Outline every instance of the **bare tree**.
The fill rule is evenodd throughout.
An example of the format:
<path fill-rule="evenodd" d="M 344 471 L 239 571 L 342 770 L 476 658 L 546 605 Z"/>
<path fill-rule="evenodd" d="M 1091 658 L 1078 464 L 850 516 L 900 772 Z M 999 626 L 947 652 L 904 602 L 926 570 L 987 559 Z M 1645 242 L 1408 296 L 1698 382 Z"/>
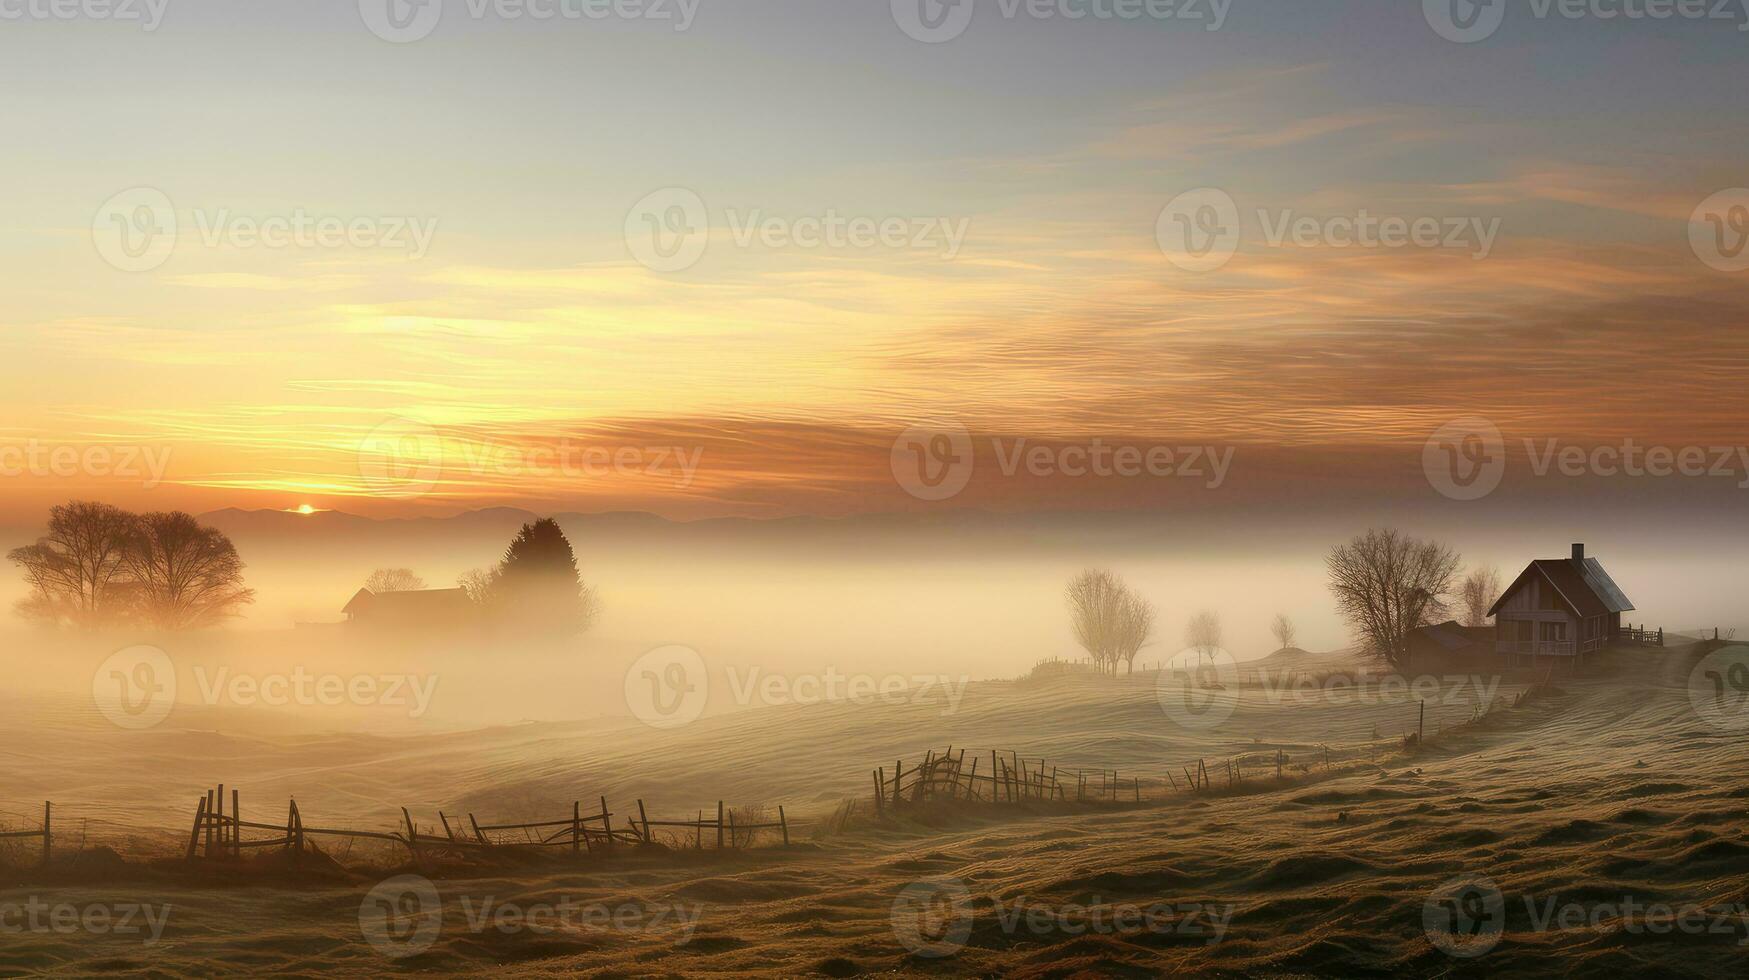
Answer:
<path fill-rule="evenodd" d="M 1278 612 L 1272 621 L 1270 629 L 1277 640 L 1281 649 L 1289 649 L 1294 647 L 1297 634 L 1296 628 L 1291 619 L 1284 614 Z"/>
<path fill-rule="evenodd" d="M 31 592 L 17 606 L 22 615 L 56 624 L 64 622 L 86 629 L 97 629 L 125 619 L 134 595 L 125 561 L 135 526 L 133 516 L 113 506 L 95 502 L 75 501 L 51 508 L 46 535 L 33 544 L 11 550 L 8 558 L 22 569 Z"/>
<path fill-rule="evenodd" d="M 1204 610 L 1195 614 L 1187 624 L 1185 632 L 1185 643 L 1187 647 L 1196 650 L 1200 657 L 1211 661 L 1215 652 L 1220 648 L 1222 641 L 1222 629 L 1218 613 L 1208 610 Z"/>
<path fill-rule="evenodd" d="M 1447 597 L 1460 560 L 1457 554 L 1438 542 L 1417 540 L 1391 529 L 1374 529 L 1333 550 L 1327 559 L 1331 589 L 1340 610 L 1370 652 L 1395 669 L 1407 663 L 1407 636 L 1410 631 L 1434 621 L 1447 610 Z"/>
<path fill-rule="evenodd" d="M 210 626 L 237 613 L 239 607 L 253 601 L 254 592 L 242 584 L 243 563 L 231 541 L 218 529 L 202 526 L 191 516 L 183 512 L 149 513 L 137 518 L 124 563 L 137 591 L 138 612 L 145 621 L 158 628 L 169 630 L 195 629 Z"/>
<path fill-rule="evenodd" d="M 374 594 L 417 591 L 426 589 L 426 582 L 409 568 L 379 568 L 371 573 L 367 579 L 364 587 Z"/>
<path fill-rule="evenodd" d="M 1490 609 L 1500 594 L 1500 578 L 1497 568 L 1490 567 L 1473 569 L 1458 588 L 1465 617 L 1464 625 L 1472 627 L 1483 627 L 1488 625 Z"/>
<path fill-rule="evenodd" d="M 496 570 L 491 568 L 479 568 L 468 571 L 458 578 L 457 583 L 469 600 L 482 606 L 488 603 L 497 579 Z"/>
<path fill-rule="evenodd" d="M 1106 570 L 1089 569 L 1074 577 L 1067 586 L 1065 596 L 1070 609 L 1071 623 L 1077 642 L 1087 651 L 1097 667 L 1114 673 L 1120 647 L 1120 625 L 1126 589 L 1118 578 Z"/>
<path fill-rule="evenodd" d="M 1156 612 L 1152 604 L 1125 587 L 1118 613 L 1115 648 L 1116 655 L 1126 663 L 1128 672 L 1133 674 L 1135 658 L 1141 649 L 1151 641 L 1155 628 Z M 1115 659 L 1112 667 L 1115 674 Z"/>

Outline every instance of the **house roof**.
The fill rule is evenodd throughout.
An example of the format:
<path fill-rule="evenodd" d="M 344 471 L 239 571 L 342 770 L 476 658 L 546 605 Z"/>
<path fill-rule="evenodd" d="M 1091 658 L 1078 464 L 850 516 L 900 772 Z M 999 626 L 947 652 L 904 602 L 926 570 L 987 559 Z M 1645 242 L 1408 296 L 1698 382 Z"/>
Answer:
<path fill-rule="evenodd" d="M 360 589 L 341 612 L 350 615 L 362 611 L 366 608 L 410 614 L 447 611 L 465 606 L 469 601 L 463 588 L 424 590 L 374 593 L 367 589 Z"/>
<path fill-rule="evenodd" d="M 1546 559 L 1533 561 L 1501 595 L 1488 612 L 1491 616 L 1534 574 L 1540 574 L 1580 617 L 1588 618 L 1633 610 L 1633 606 L 1610 577 L 1596 558 L 1578 559 Z"/>
<path fill-rule="evenodd" d="M 1491 627 L 1466 627 L 1453 620 L 1448 622 L 1419 627 L 1411 632 L 1449 651 L 1460 651 L 1479 643 L 1484 643 L 1490 641 L 1495 630 Z"/>

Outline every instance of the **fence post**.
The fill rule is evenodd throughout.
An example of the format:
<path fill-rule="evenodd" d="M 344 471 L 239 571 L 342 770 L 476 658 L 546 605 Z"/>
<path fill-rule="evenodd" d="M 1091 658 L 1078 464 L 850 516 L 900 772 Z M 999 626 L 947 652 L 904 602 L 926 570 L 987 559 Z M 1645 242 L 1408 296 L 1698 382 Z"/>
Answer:
<path fill-rule="evenodd" d="M 574 801 L 573 808 L 572 833 L 572 848 L 574 857 L 580 852 L 581 827 L 580 816 L 580 801 Z"/>
<path fill-rule="evenodd" d="M 42 864 L 45 869 L 49 866 L 51 857 L 52 841 L 51 810 L 52 810 L 51 802 L 45 801 L 44 805 L 43 826 L 43 843 Z"/>
<path fill-rule="evenodd" d="M 883 770 L 878 769 L 870 772 L 875 784 L 875 793 L 874 797 L 877 811 L 877 819 L 884 819 L 884 785 Z"/>
<path fill-rule="evenodd" d="M 1418 744 L 1424 740 L 1425 704 L 1425 700 L 1419 701 L 1419 711 L 1417 740 Z"/>
<path fill-rule="evenodd" d="M 611 850 L 613 846 L 613 840 L 611 826 L 611 816 L 605 796 L 603 795 L 600 799 L 602 809 L 606 847 Z"/>
<path fill-rule="evenodd" d="M 242 855 L 241 839 L 242 825 L 240 811 L 239 790 L 232 788 L 232 819 L 235 824 L 232 840 L 233 857 L 240 862 Z"/>
<path fill-rule="evenodd" d="M 211 858 L 213 849 L 213 822 L 211 818 L 215 815 L 213 791 L 209 789 L 206 796 L 206 811 L 209 818 L 205 823 L 204 846 L 204 853 L 206 857 Z"/>
<path fill-rule="evenodd" d="M 474 814 L 470 812 L 468 816 L 471 825 L 474 831 L 476 838 L 480 843 L 489 845 L 491 842 L 485 837 L 480 829 Z"/>
<path fill-rule="evenodd" d="M 650 828 L 645 807 L 644 801 L 640 798 L 637 802 L 642 831 L 641 835 L 643 842 L 647 844 L 651 843 Z"/>
<path fill-rule="evenodd" d="M 197 810 L 186 855 L 186 860 L 192 861 L 196 856 L 203 824 L 206 813 L 206 799 L 203 795 L 198 801 Z"/>
<path fill-rule="evenodd" d="M 717 827 L 717 846 L 718 850 L 722 849 L 724 845 L 724 825 L 725 811 L 723 801 L 719 800 L 718 808 Z"/>
<path fill-rule="evenodd" d="M 778 807 L 784 845 L 786 848 L 790 845 L 789 834 L 787 826 L 787 820 L 783 806 L 779 805 Z"/>
<path fill-rule="evenodd" d="M 294 869 L 301 869 L 301 865 L 305 846 L 305 839 L 301 816 L 301 812 L 298 808 L 293 797 L 291 801 L 292 816 L 295 826 L 295 841 L 293 851 L 293 863 Z"/>
<path fill-rule="evenodd" d="M 901 803 L 901 787 L 903 770 L 902 765 L 902 759 L 896 761 L 895 770 L 895 775 L 893 783 L 893 804 L 896 812 L 899 808 Z"/>
<path fill-rule="evenodd" d="M 417 842 L 418 837 L 415 825 L 407 808 L 403 807 L 402 811 L 406 823 L 408 834 L 407 842 L 411 853 L 416 861 L 418 857 Z"/>

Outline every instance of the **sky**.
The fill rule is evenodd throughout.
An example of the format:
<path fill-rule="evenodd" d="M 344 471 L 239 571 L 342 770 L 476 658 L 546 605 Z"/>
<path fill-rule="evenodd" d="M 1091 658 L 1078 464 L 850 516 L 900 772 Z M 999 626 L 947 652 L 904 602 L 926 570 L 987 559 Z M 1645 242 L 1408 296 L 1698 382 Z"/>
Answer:
<path fill-rule="evenodd" d="M 0 230 L 0 520 L 24 520 L 73 495 L 150 509 L 319 508 L 395 517 L 498 505 L 569 511 L 645 510 L 677 518 L 848 514 L 965 506 L 1007 510 L 1158 509 L 1227 489 L 1244 506 L 1278 511 L 1308 490 L 1360 500 L 1388 485 L 1439 502 L 1422 465 L 1430 438 L 1455 421 L 1493 426 L 1522 477 L 1539 445 L 1735 448 L 1749 404 L 1740 379 L 1749 357 L 1749 132 L 1741 99 L 1749 10 L 1700 4 L 1728 18 L 1635 17 L 1617 0 L 1572 6 L 1443 2 L 886 2 L 434 0 L 390 11 L 386 2 L 0 1 L 0 113 L 8 218 Z M 1098 445 L 1230 453 L 1233 479 L 1139 480 L 1064 472 Z M 918 432 L 963 439 L 978 462 L 969 490 L 944 497 L 904 477 Z M 1737 509 L 1749 462 L 1729 455 L 1731 475 L 1659 482 L 1653 492 L 1678 501 L 1701 485 Z M 1577 495 L 1611 481 L 1593 461 L 1558 486 Z M 1005 472 L 1020 447 L 1048 447 L 1044 471 Z M 1389 239 L 1386 218 L 1432 234 Z"/>

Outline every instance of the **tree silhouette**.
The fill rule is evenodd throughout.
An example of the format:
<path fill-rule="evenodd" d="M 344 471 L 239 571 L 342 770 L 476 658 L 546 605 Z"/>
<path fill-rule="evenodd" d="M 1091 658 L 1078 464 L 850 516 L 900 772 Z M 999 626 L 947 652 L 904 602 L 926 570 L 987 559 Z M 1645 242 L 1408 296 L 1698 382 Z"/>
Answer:
<path fill-rule="evenodd" d="M 68 623 L 83 629 L 96 629 L 122 622 L 129 613 L 134 594 L 125 561 L 135 525 L 133 515 L 110 505 L 84 500 L 51 507 L 46 535 L 33 544 L 12 550 L 7 557 L 22 569 L 31 592 L 17 604 L 22 616 L 54 624 Z"/>
<path fill-rule="evenodd" d="M 412 570 L 407 568 L 382 568 L 373 571 L 366 581 L 364 587 L 374 594 L 380 595 L 387 593 L 425 590 L 426 582 Z"/>
<path fill-rule="evenodd" d="M 194 629 L 213 625 L 235 614 L 240 606 L 253 602 L 254 592 L 243 585 L 242 576 L 244 565 L 231 541 L 217 529 L 201 526 L 191 515 L 182 512 L 150 513 L 135 519 L 135 527 L 124 561 L 136 590 L 137 612 L 142 619 L 159 629 L 174 630 Z"/>
<path fill-rule="evenodd" d="M 509 546 L 487 588 L 487 604 L 502 622 L 516 628 L 569 635 L 587 630 L 598 608 L 594 591 L 583 585 L 572 546 L 555 520 L 548 518 L 523 525 Z"/>
<path fill-rule="evenodd" d="M 1297 628 L 1290 618 L 1279 612 L 1274 618 L 1270 627 L 1272 634 L 1276 637 L 1281 649 L 1288 649 L 1294 647 L 1297 634 Z"/>
<path fill-rule="evenodd" d="M 1407 633 L 1446 613 L 1446 598 L 1459 563 L 1459 556 L 1438 542 L 1418 540 L 1391 529 L 1374 529 L 1333 550 L 1326 562 L 1338 607 L 1370 652 L 1395 669 L 1407 665 Z"/>

